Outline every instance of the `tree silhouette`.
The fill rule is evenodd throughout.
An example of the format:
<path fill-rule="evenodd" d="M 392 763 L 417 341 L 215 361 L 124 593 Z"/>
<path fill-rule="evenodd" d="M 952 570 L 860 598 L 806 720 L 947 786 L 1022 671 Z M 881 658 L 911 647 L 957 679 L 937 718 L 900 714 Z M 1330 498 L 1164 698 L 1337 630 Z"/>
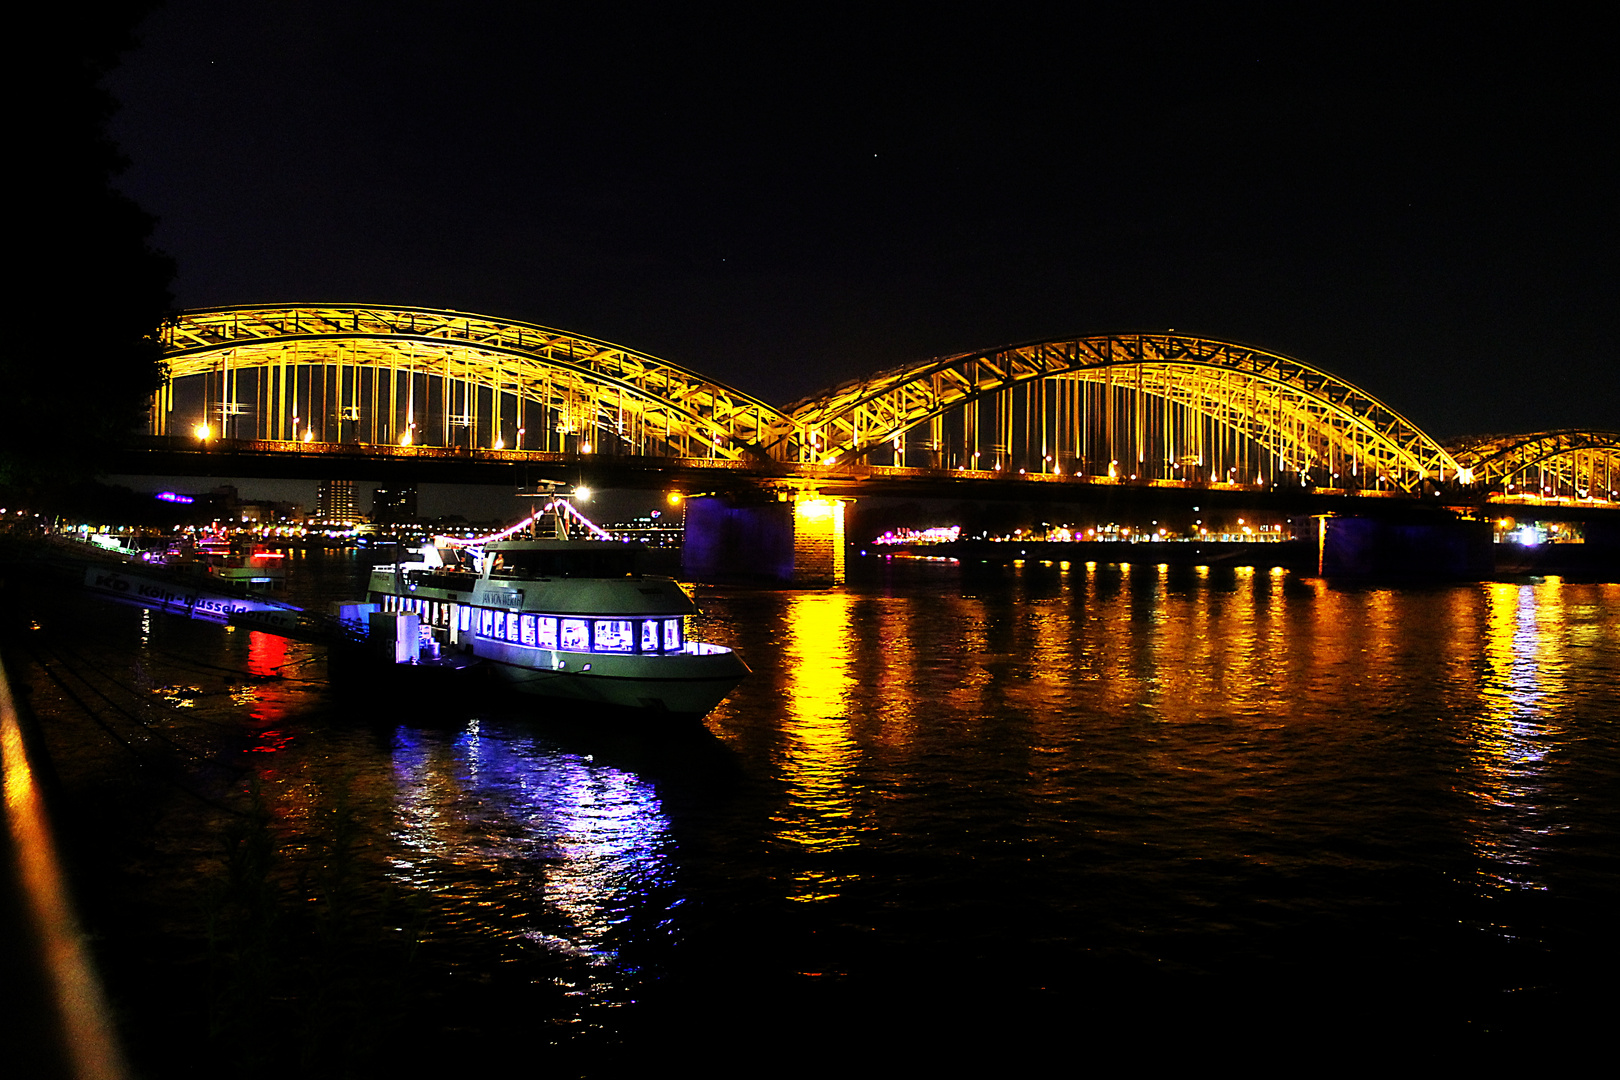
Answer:
<path fill-rule="evenodd" d="M 52 12 L 28 41 L 29 105 L 24 111 L 28 150 L 19 169 L 33 195 L 13 203 L 11 210 L 24 243 L 19 260 L 31 298 L 18 312 L 0 362 L 0 489 L 42 505 L 68 485 L 98 472 L 107 450 L 139 429 L 149 395 L 162 379 L 163 361 L 156 335 L 171 309 L 174 263 L 148 243 L 155 220 L 111 184 L 126 163 L 107 132 L 116 104 L 101 81 L 134 42 L 133 30 L 150 4 L 102 2 Z"/>

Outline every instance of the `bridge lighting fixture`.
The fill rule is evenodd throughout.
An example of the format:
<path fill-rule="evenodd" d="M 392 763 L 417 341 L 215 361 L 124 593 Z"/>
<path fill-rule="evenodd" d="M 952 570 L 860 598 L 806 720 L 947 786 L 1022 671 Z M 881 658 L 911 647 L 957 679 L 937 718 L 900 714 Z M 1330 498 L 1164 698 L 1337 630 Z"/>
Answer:
<path fill-rule="evenodd" d="M 312 428 L 307 428 L 304 435 L 303 441 L 306 443 L 310 443 L 314 441 L 314 433 Z"/>
<path fill-rule="evenodd" d="M 195 426 L 194 431 L 194 435 L 200 440 L 208 440 L 211 436 L 211 427 L 205 422 Z"/>
<path fill-rule="evenodd" d="M 584 485 L 577 485 L 574 490 L 573 497 L 579 501 L 588 501 L 592 493 L 592 489 Z"/>
<path fill-rule="evenodd" d="M 588 454 L 592 452 L 592 448 L 590 442 L 581 442 L 580 447 L 580 453 Z"/>

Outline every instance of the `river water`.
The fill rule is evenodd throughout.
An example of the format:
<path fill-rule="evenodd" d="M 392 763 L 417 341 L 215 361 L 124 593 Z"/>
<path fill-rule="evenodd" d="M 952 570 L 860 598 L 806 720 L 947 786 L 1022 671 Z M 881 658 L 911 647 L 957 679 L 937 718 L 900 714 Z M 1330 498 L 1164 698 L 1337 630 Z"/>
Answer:
<path fill-rule="evenodd" d="M 39 594 L 12 655 L 57 761 L 88 914 L 133 1057 L 147 1075 L 414 1075 L 442 1057 L 466 1069 L 609 1075 L 650 1060 L 824 1075 L 860 1062 L 1020 1063 L 1058 1047 L 1095 1061 L 1311 1054 L 1321 1063 L 1366 1053 L 1551 1062 L 1610 1017 L 1620 940 L 1620 586 L 1544 579 L 1455 585 L 1342 586 L 1279 571 L 1081 564 L 996 566 L 857 559 L 848 588 L 813 593 L 699 587 L 695 636 L 737 646 L 754 672 L 699 729 L 666 733 L 602 730 L 589 718 L 333 698 L 317 647 L 53 593 Z M 291 598 L 309 604 L 356 593 L 362 568 L 352 554 L 310 555 L 293 564 Z"/>

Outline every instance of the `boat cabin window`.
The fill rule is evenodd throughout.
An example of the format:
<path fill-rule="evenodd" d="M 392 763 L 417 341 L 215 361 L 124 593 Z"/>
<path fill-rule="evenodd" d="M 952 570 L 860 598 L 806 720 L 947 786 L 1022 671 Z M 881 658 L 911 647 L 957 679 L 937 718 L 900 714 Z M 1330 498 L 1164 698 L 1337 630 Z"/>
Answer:
<path fill-rule="evenodd" d="M 611 578 L 634 576 L 636 572 L 636 550 L 627 546 L 574 550 L 565 549 L 511 550 L 496 552 L 491 570 L 491 578 L 574 577 Z"/>
<path fill-rule="evenodd" d="M 684 646 L 684 620 L 680 617 L 633 619 L 607 619 L 575 618 L 480 609 L 470 613 L 463 609 L 469 626 L 482 636 L 534 648 L 580 652 L 657 654 L 681 652 Z"/>
<path fill-rule="evenodd" d="M 629 653 L 635 651 L 634 621 L 628 620 L 593 619 L 593 636 L 592 651 Z"/>
<path fill-rule="evenodd" d="M 588 651 L 590 638 L 588 620 L 582 619 L 565 619 L 561 620 L 559 643 L 561 649 L 573 651 Z"/>

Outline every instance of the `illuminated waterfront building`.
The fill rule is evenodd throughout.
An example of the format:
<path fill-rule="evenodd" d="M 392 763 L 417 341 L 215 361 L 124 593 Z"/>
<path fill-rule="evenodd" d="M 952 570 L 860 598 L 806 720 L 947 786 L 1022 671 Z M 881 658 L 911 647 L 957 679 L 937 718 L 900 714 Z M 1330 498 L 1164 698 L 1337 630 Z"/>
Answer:
<path fill-rule="evenodd" d="M 355 509 L 354 484 L 352 480 L 322 480 L 318 487 L 316 519 L 320 524 L 329 525 L 352 526 L 358 519 Z"/>

